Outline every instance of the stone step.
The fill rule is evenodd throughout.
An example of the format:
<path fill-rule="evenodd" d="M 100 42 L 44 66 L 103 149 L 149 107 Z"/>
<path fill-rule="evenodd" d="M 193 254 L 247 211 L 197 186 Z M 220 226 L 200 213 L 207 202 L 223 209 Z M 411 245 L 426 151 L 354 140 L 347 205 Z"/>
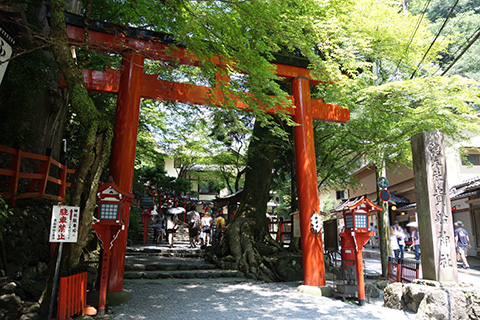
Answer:
<path fill-rule="evenodd" d="M 195 279 L 218 278 L 243 278 L 244 274 L 236 270 L 227 270 L 217 269 L 215 265 L 209 263 L 204 260 L 204 250 L 198 248 L 189 248 L 189 242 L 177 242 L 172 249 L 164 244 L 159 245 L 131 246 L 127 247 L 125 259 L 125 266 L 124 279 Z"/>
<path fill-rule="evenodd" d="M 124 271 L 124 279 L 162 279 L 177 278 L 182 279 L 205 278 L 221 278 L 225 277 L 229 278 L 240 277 L 244 277 L 243 273 L 236 270 L 227 270 L 214 269 L 210 270 L 184 270 L 162 271 Z"/>
<path fill-rule="evenodd" d="M 174 245 L 174 248 L 170 248 L 165 244 L 149 244 L 144 246 L 137 246 L 127 247 L 126 255 L 135 256 L 148 256 L 152 257 L 156 256 L 161 257 L 186 257 L 199 258 L 204 256 L 204 250 L 200 249 L 199 247 L 195 248 L 188 248 L 188 245 L 184 244 Z"/>
<path fill-rule="evenodd" d="M 187 270 L 211 270 L 216 268 L 215 265 L 209 263 L 205 261 L 199 260 L 187 261 L 180 261 L 177 259 L 170 261 L 164 259 L 157 261 L 150 261 L 146 262 L 139 259 L 136 261 L 128 261 L 128 257 L 126 257 L 125 271 L 164 271 Z"/>

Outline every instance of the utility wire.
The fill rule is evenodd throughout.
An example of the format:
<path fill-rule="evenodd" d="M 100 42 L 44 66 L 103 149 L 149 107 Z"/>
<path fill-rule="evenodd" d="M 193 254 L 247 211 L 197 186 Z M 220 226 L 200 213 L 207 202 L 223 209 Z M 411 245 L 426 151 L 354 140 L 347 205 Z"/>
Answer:
<path fill-rule="evenodd" d="M 421 15 L 416 24 L 414 31 L 411 36 L 408 43 L 404 54 L 398 63 L 395 70 L 394 74 L 396 74 L 400 66 L 403 61 L 404 57 L 406 57 L 407 54 L 410 46 L 413 40 L 424 17 L 429 5 L 431 1 L 432 0 L 428 0 L 422 11 Z"/>
<path fill-rule="evenodd" d="M 437 33 L 434 39 L 425 53 L 422 58 L 420 62 L 417 66 L 417 67 L 412 74 L 410 78 L 411 79 L 413 79 L 420 66 L 423 62 L 430 50 L 433 46 L 446 24 L 449 20 L 455 8 L 459 1 L 460 0 L 456 0 L 449 13 L 441 27 Z"/>
<path fill-rule="evenodd" d="M 480 27 L 475 31 L 474 31 L 472 35 L 465 40 L 460 46 L 458 46 L 457 50 L 450 55 L 453 57 L 454 57 L 458 54 L 457 53 L 464 49 L 465 45 L 467 45 L 470 47 L 471 45 L 469 44 L 475 36 L 478 31 L 480 31 Z M 442 69 L 442 68 L 441 64 L 437 69 L 432 75 L 432 76 Z M 455 60 L 458 60 L 456 57 Z M 465 49 L 465 50 L 466 51 L 468 48 Z M 446 62 L 445 65 L 447 64 Z M 462 53 L 463 55 L 463 52 Z"/>
<path fill-rule="evenodd" d="M 454 60 L 448 67 L 441 75 L 442 76 L 446 74 L 450 69 L 463 55 L 476 41 L 480 36 L 480 28 L 478 28 L 476 32 L 476 34 L 464 49 Z"/>

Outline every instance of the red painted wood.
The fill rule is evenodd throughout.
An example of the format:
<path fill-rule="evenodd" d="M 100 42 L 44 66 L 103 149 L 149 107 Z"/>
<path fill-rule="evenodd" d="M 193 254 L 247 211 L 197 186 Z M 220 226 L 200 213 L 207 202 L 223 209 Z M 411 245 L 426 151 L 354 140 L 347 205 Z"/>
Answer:
<path fill-rule="evenodd" d="M 195 66 L 199 64 L 198 60 L 183 48 L 174 48 L 170 50 L 170 45 L 159 42 L 140 40 L 126 37 L 121 31 L 114 35 L 89 30 L 89 49 L 120 53 L 130 49 L 124 56 L 122 73 L 119 78 L 115 71 L 97 72 L 87 72 L 86 81 L 88 90 L 119 94 L 110 172 L 114 180 L 122 189 L 130 191 L 132 186 L 133 170 L 138 122 L 139 103 L 141 97 L 197 104 L 204 104 L 208 98 L 221 107 L 226 99 L 220 91 L 213 88 L 158 80 L 156 75 L 142 75 L 143 58 L 166 61 L 176 60 L 178 63 Z M 325 273 L 323 259 L 323 249 L 321 238 L 310 233 L 310 218 L 313 213 L 319 213 L 319 208 L 313 130 L 313 119 L 344 122 L 349 118 L 348 110 L 335 105 L 326 104 L 319 100 L 311 100 L 309 86 L 321 83 L 312 78 L 310 69 L 280 64 L 272 64 L 276 75 L 292 82 L 293 104 L 296 108 L 287 107 L 284 111 L 291 115 L 299 125 L 294 127 L 302 241 L 305 285 L 325 286 Z M 127 230 L 121 231 L 112 252 L 111 272 L 109 277 L 108 292 L 117 292 L 122 290 Z M 68 24 L 67 31 L 69 39 L 81 46 L 84 39 L 84 29 Z M 221 67 L 228 63 L 215 56 L 211 61 Z M 125 226 L 128 226 L 129 207 L 124 208 Z M 279 112 L 279 107 L 266 108 L 268 112 Z M 250 109 L 239 102 L 237 106 L 244 109 Z M 228 81 L 225 76 L 220 75 L 216 78 Z"/>
<path fill-rule="evenodd" d="M 215 99 L 211 99 L 214 105 L 221 107 L 225 105 L 225 100 L 220 91 L 209 87 L 159 80 L 157 75 L 143 75 L 142 86 L 142 98 L 179 102 L 200 105 L 206 104 L 209 97 L 213 95 Z M 104 71 L 83 70 L 86 87 L 89 91 L 118 94 L 119 90 L 120 72 L 112 69 Z M 322 99 L 311 99 L 312 117 L 316 120 L 339 122 L 345 122 L 349 120 L 349 109 L 336 105 L 324 103 Z M 278 106 L 269 108 L 262 108 L 266 113 L 273 114 L 281 111 L 291 116 L 295 115 L 295 108 L 291 107 L 281 107 Z M 236 107 L 241 109 L 250 110 L 252 109 L 243 103 L 238 102 Z M 66 83 L 62 80 L 61 85 L 65 87 Z M 229 99 L 237 100 L 233 95 Z M 293 99 L 290 95 L 289 99 L 294 103 Z"/>
<path fill-rule="evenodd" d="M 145 58 L 154 60 L 169 61 L 175 60 L 178 63 L 186 65 L 198 66 L 200 61 L 192 54 L 188 53 L 186 49 L 181 47 L 175 47 L 164 43 L 130 38 L 121 33 L 115 35 L 89 30 L 89 49 L 107 52 L 121 53 L 126 50 L 130 49 L 141 53 Z M 323 82 L 316 80 L 311 77 L 311 71 L 305 68 L 276 63 L 272 63 L 272 69 L 275 68 L 275 74 L 281 77 L 288 81 L 296 77 L 306 77 L 310 79 L 312 85 L 316 85 Z M 67 35 L 70 41 L 77 44 L 78 46 L 82 46 L 84 39 L 84 29 L 80 27 L 67 24 Z M 213 57 L 212 62 L 220 66 L 227 66 L 228 60 L 217 57 Z"/>
<path fill-rule="evenodd" d="M 73 174 L 75 170 L 67 168 L 51 157 L 25 152 L 1 145 L 0 146 L 0 152 L 11 154 L 11 169 L 6 169 L 0 168 L 0 175 L 7 176 L 9 177 L 9 191 L 0 193 L 1 196 L 11 200 L 12 206 L 15 206 L 17 199 L 22 199 L 38 197 L 44 197 L 63 201 L 66 193 L 64 190 L 72 184 L 66 182 L 66 174 Z M 23 172 L 20 171 L 21 160 L 25 158 L 39 160 L 41 161 L 37 170 L 37 173 Z M 60 187 L 59 196 L 56 195 L 46 194 L 46 185 L 48 181 L 59 185 Z M 57 165 L 61 170 L 61 175 L 60 179 L 50 176 L 50 165 Z M 28 179 L 32 180 L 27 187 L 25 192 L 22 190 L 18 190 L 19 182 L 20 179 Z M 35 190 L 38 185 L 38 189 L 36 192 Z"/>
<path fill-rule="evenodd" d="M 305 285 L 312 286 L 325 286 L 326 284 L 322 240 L 310 231 L 311 217 L 313 213 L 320 213 L 318 192 L 317 187 L 317 179 L 314 144 L 313 119 L 311 112 L 311 104 L 309 84 L 309 79 L 303 78 L 296 78 L 292 80 L 292 92 L 296 107 L 296 112 L 293 119 L 299 125 L 294 127 L 295 150 L 296 154 L 297 186 L 298 189 L 302 251 L 304 278 Z"/>
<path fill-rule="evenodd" d="M 127 51 L 124 55 L 122 62 L 122 72 L 120 78 L 119 93 L 117 101 L 117 108 L 110 166 L 110 174 L 113 178 L 113 181 L 122 189 L 128 192 L 132 192 L 133 177 L 138 125 L 141 94 L 144 57 L 137 52 Z M 118 292 L 122 291 L 126 247 L 130 207 L 128 204 L 123 207 L 123 213 L 125 229 L 120 231 L 111 252 L 111 262 L 108 285 L 108 292 Z"/>

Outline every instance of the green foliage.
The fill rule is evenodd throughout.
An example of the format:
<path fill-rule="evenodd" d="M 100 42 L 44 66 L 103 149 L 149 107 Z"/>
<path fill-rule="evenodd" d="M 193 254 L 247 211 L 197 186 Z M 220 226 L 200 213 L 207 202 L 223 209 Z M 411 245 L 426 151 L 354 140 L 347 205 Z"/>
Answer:
<path fill-rule="evenodd" d="M 44 99 L 43 93 L 46 86 L 50 86 L 49 82 L 54 80 L 52 77 L 53 62 L 43 51 L 37 50 L 19 57 L 10 61 L 3 79 L 0 89 L 0 109 L 2 124 L 0 127 L 0 144 L 11 146 L 16 146 L 25 145 L 33 142 L 38 138 L 38 134 L 33 131 L 29 125 L 29 122 L 33 121 L 34 108 L 38 107 L 35 103 L 36 99 Z"/>
<path fill-rule="evenodd" d="M 136 170 L 138 175 L 139 180 L 143 183 L 148 183 L 152 186 L 154 186 L 158 189 L 164 189 L 171 190 L 174 178 L 168 176 L 164 169 L 164 165 L 163 161 L 158 161 L 154 166 L 142 167 Z"/>
<path fill-rule="evenodd" d="M 135 243 L 137 240 L 140 233 L 140 221 L 141 219 L 139 210 L 136 206 L 132 206 L 130 212 L 129 224 L 128 229 L 128 237 L 129 241 Z"/>
<path fill-rule="evenodd" d="M 10 207 L 5 199 L 1 196 L 0 197 L 0 226 L 4 225 L 1 223 L 11 215 L 13 214 L 13 208 Z"/>
<path fill-rule="evenodd" d="M 190 180 L 183 178 L 178 178 L 173 181 L 172 186 L 173 191 L 178 195 L 184 195 L 188 193 L 191 189 L 191 184 Z"/>
<path fill-rule="evenodd" d="M 448 47 L 447 51 L 441 54 L 438 65 L 434 68 L 430 74 L 438 75 L 442 73 L 466 47 L 469 42 L 473 39 L 475 34 L 478 34 L 478 22 L 480 19 L 480 11 L 478 5 L 475 1 L 467 0 L 460 0 L 457 4 L 441 34 L 445 43 Z M 480 51 L 480 41 L 477 40 L 463 55 L 453 66 L 448 73 L 450 75 L 461 75 L 468 78 L 480 81 L 480 68 L 477 62 Z M 431 21 L 430 29 L 434 32 L 437 32 L 445 21 L 455 1 L 432 0 L 429 5 L 424 18 Z M 426 4 L 422 1 L 414 0 L 409 7 L 409 10 L 419 18 Z"/>
<path fill-rule="evenodd" d="M 337 200 L 332 198 L 333 197 L 327 196 L 323 201 L 322 206 L 323 204 L 323 212 L 326 212 L 328 215 L 330 212 L 330 210 L 334 209 L 338 202 Z"/>
<path fill-rule="evenodd" d="M 12 208 L 8 205 L 6 200 L 1 196 L 0 197 L 0 242 L 3 241 L 3 233 L 5 228 L 6 222 L 11 215 L 13 215 L 13 208 Z"/>

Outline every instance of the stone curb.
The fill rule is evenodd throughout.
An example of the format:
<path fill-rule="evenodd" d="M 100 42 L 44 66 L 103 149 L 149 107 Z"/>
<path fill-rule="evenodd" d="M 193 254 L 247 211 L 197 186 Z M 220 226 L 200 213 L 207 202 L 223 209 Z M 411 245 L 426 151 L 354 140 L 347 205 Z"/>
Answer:
<path fill-rule="evenodd" d="M 214 270 L 192 270 L 184 271 L 186 270 L 164 271 L 126 271 L 124 274 L 124 279 L 160 279 L 177 278 L 181 279 L 202 278 L 242 277 L 244 277 L 243 273 L 236 270 L 222 270 L 216 269 Z"/>

